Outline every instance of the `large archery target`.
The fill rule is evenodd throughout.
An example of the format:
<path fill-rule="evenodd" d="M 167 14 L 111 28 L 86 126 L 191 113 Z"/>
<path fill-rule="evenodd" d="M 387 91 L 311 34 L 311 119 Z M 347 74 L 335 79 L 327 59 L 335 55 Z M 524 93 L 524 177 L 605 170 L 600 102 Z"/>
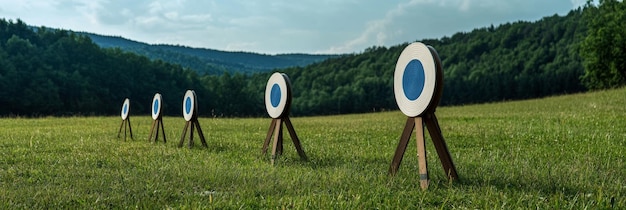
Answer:
<path fill-rule="evenodd" d="M 272 74 L 267 83 L 265 93 L 265 103 L 266 109 L 271 118 L 280 118 L 283 114 L 288 112 L 288 105 L 291 99 L 289 80 L 285 74 L 277 73 Z"/>
<path fill-rule="evenodd" d="M 192 90 L 187 90 L 185 94 L 183 99 L 182 106 L 183 116 L 186 121 L 190 121 L 194 116 L 196 111 L 197 106 L 196 103 L 196 96 L 194 91 Z"/>
<path fill-rule="evenodd" d="M 162 96 L 160 93 L 156 93 L 153 98 L 151 109 L 152 117 L 155 121 L 161 114 L 162 102 Z"/>
<path fill-rule="evenodd" d="M 128 98 L 126 98 L 123 103 L 121 110 L 121 118 L 124 120 L 126 120 L 128 117 L 130 110 L 130 103 Z"/>
<path fill-rule="evenodd" d="M 404 49 L 398 59 L 394 74 L 394 92 L 396 101 L 401 111 L 406 115 L 410 117 L 414 117 L 421 114 L 434 103 L 433 98 L 436 91 L 437 72 L 437 67 L 434 56 L 426 45 L 418 42 L 409 45 Z"/>

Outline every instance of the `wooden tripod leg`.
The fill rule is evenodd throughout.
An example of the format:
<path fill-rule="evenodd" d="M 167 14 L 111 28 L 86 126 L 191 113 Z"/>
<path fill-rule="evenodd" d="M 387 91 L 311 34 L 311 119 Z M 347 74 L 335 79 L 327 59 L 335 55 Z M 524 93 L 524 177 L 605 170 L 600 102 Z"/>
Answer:
<path fill-rule="evenodd" d="M 157 118 L 156 123 L 156 132 L 154 140 L 155 143 L 158 142 L 159 132 L 159 126 L 160 122 Z"/>
<path fill-rule="evenodd" d="M 183 130 L 183 131 L 180 142 L 179 141 L 178 147 L 181 148 L 183 146 L 186 135 L 190 122 L 188 121 L 187 121 Z"/>
<path fill-rule="evenodd" d="M 120 133 L 121 135 L 122 128 L 124 125 L 125 121 L 123 119 L 120 125 L 119 132 L 118 130 L 117 138 L 120 138 Z"/>
<path fill-rule="evenodd" d="M 160 123 L 162 135 L 164 140 L 164 143 L 166 143 L 166 136 L 165 134 L 163 122 L 161 117 L 159 117 L 159 122 L 157 126 L 157 134 L 158 132 L 158 127 Z"/>
<path fill-rule="evenodd" d="M 127 118 L 128 123 L 129 131 L 131 139 L 132 140 L 134 140 L 133 135 L 132 128 L 130 120 L 130 117 Z"/>
<path fill-rule="evenodd" d="M 191 149 L 193 147 L 194 143 L 193 138 L 195 123 L 194 124 L 194 120 L 193 118 L 191 122 L 190 120 L 190 135 L 189 148 Z"/>
<path fill-rule="evenodd" d="M 285 117 L 285 124 L 287 128 L 291 138 L 297 151 L 299 155 L 302 160 L 306 160 L 308 159 L 302 147 L 299 139 L 291 122 L 289 117 Z"/>
<path fill-rule="evenodd" d="M 434 113 L 426 115 L 425 123 L 427 127 L 434 145 L 446 174 L 450 180 L 454 180 L 458 179 L 458 175 L 450 154 L 446 144 L 436 117 Z"/>
<path fill-rule="evenodd" d="M 277 151 L 277 155 L 279 155 L 279 156 L 283 154 L 283 149 L 284 143 L 283 145 L 284 136 L 282 131 L 283 128 L 282 123 L 284 123 L 284 119 L 282 119 L 280 124 L 276 125 L 280 127 L 280 132 L 275 135 L 278 135 Z"/>
<path fill-rule="evenodd" d="M 279 140 L 280 133 L 282 133 L 282 124 L 281 126 L 282 120 L 280 119 L 276 119 L 276 124 L 274 132 L 275 133 L 274 138 L 272 150 L 272 157 L 271 161 L 272 165 L 273 165 L 277 156 L 277 151 Z"/>
<path fill-rule="evenodd" d="M 424 133 L 424 128 L 423 121 L 421 117 L 415 117 L 415 123 L 417 143 L 417 149 L 419 169 L 420 181 L 420 187 L 423 189 L 427 189 L 429 184 L 429 180 L 427 166 L 427 160 L 425 140 Z"/>
<path fill-rule="evenodd" d="M 411 135 L 412 131 L 415 126 L 415 122 L 414 117 L 409 117 L 406 123 L 398 145 L 389 170 L 390 175 L 395 175 L 401 163 Z"/>
<path fill-rule="evenodd" d="M 124 139 L 126 142 L 127 132 L 127 121 L 125 120 L 123 121 L 124 125 Z"/>
<path fill-rule="evenodd" d="M 272 119 L 271 123 L 269 127 L 269 129 L 264 142 L 262 149 L 262 153 L 263 155 L 266 154 L 267 150 L 268 147 L 273 133 L 276 125 L 277 119 Z"/>
<path fill-rule="evenodd" d="M 208 146 L 205 140 L 205 138 L 200 125 L 199 122 L 200 121 L 193 121 L 196 123 L 196 127 L 202 144 L 204 147 L 208 148 Z"/>
<path fill-rule="evenodd" d="M 158 120 L 159 119 L 155 120 L 154 120 L 152 124 L 149 136 L 149 141 L 152 141 L 152 136 L 154 132 L 155 125 L 157 124 Z M 157 139 L 158 137 L 158 124 L 157 126 Z M 156 143 L 156 139 L 155 137 L 155 141 Z"/>

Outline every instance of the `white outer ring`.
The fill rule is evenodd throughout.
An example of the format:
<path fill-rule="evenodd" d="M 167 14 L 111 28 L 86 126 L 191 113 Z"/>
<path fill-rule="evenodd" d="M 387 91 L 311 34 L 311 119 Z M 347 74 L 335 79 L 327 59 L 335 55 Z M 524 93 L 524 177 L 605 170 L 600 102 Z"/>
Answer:
<path fill-rule="evenodd" d="M 190 121 L 193 117 L 195 112 L 196 104 L 195 102 L 196 98 L 195 92 L 192 90 L 187 90 L 183 98 L 182 104 L 182 108 L 183 116 L 186 121 Z M 188 97 L 192 100 L 190 100 L 191 104 L 190 112 L 191 113 L 187 114 L 185 109 L 186 107 L 186 100 Z"/>
<path fill-rule="evenodd" d="M 436 66 L 433 54 L 431 52 L 427 46 L 420 42 L 416 42 L 409 45 L 404 49 L 399 57 L 395 68 L 394 77 L 394 92 L 396 101 L 401 111 L 408 117 L 415 117 L 423 113 L 433 101 L 436 83 Z M 419 60 L 423 65 L 425 76 L 425 83 L 422 92 L 418 98 L 414 100 L 410 100 L 405 96 L 402 82 L 405 69 L 409 62 L 414 59 Z"/>
<path fill-rule="evenodd" d="M 126 120 L 128 117 L 130 110 L 130 103 L 128 98 L 126 98 L 123 103 L 122 105 L 121 112 L 121 116 L 122 120 Z M 124 106 L 127 106 L 127 110 L 126 113 L 124 113 Z"/>
<path fill-rule="evenodd" d="M 155 120 L 160 116 L 162 108 L 162 103 L 163 105 L 162 99 L 162 95 L 160 93 L 156 93 L 153 98 L 152 104 L 150 108 L 150 110 L 152 114 L 152 118 Z M 154 113 L 154 108 L 155 102 L 158 98 L 159 104 L 159 105 L 158 109 L 156 113 Z"/>
<path fill-rule="evenodd" d="M 267 83 L 265 91 L 265 106 L 268 113 L 270 117 L 274 118 L 278 118 L 286 111 L 285 108 L 290 96 L 288 94 L 288 90 L 287 79 L 284 74 L 277 72 L 272 74 Z M 277 107 L 273 107 L 271 103 L 271 89 L 274 84 L 276 84 L 280 87 L 281 97 Z"/>

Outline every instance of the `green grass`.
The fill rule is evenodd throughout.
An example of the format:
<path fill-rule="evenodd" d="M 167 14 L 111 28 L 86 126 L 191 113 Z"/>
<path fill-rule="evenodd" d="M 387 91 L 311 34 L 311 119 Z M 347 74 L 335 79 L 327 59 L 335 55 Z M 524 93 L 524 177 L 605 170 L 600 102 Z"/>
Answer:
<path fill-rule="evenodd" d="M 195 208 L 366 209 L 374 208 L 391 209 L 439 208 L 502 209 L 530 208 L 549 209 L 626 209 L 626 89 L 614 90 L 523 101 L 454 107 L 440 107 L 436 113 L 460 177 L 456 182 L 448 183 L 431 141 L 427 141 L 431 185 L 427 191 L 420 190 L 415 139 L 413 135 L 397 176 L 391 177 L 387 172 L 406 118 L 399 112 L 333 116 L 292 118 L 293 123 L 310 161 L 300 161 L 289 137 L 285 134 L 285 152 L 272 167 L 269 156 L 259 154 L 270 122 L 269 118 L 243 119 L 199 119 L 210 148 L 201 148 L 197 136 L 194 149 L 176 147 L 184 125 L 183 117 L 166 117 L 164 121 L 168 142 L 150 143 L 147 139 L 152 120 L 147 116 L 131 116 L 135 140 L 116 139 L 120 117 L 40 118 L 36 119 L 12 118 L 0 119 L 0 209 L 62 208 L 73 209 L 97 208 Z"/>

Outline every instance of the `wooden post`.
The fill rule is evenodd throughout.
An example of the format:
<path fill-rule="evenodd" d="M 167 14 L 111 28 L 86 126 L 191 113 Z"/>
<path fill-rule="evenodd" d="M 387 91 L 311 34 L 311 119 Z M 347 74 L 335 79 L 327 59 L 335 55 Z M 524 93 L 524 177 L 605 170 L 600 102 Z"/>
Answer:
<path fill-rule="evenodd" d="M 420 187 L 423 189 L 427 189 L 429 184 L 429 177 L 428 175 L 427 164 L 426 147 L 424 133 L 423 121 L 421 117 L 416 117 L 415 120 L 417 147 L 418 163 L 419 167 Z"/>

